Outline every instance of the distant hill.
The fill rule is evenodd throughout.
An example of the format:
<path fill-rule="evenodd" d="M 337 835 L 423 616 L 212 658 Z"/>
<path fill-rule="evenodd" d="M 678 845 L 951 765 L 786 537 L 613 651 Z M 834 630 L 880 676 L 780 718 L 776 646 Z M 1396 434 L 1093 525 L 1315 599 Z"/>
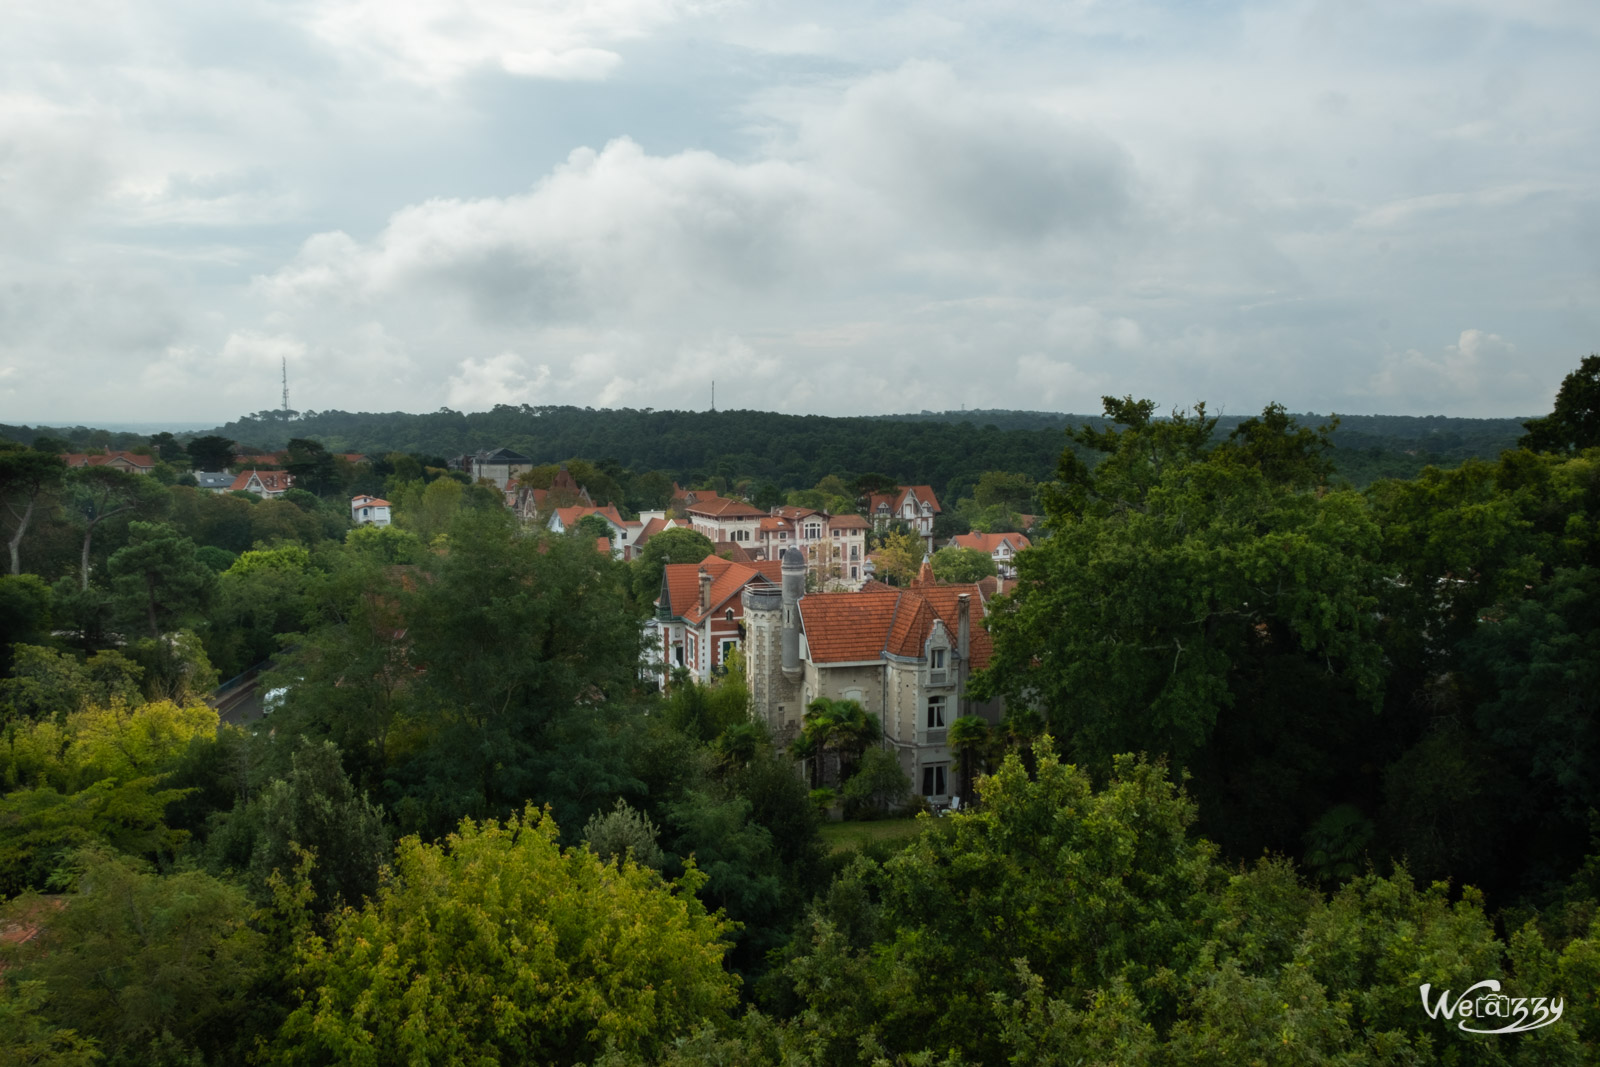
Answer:
<path fill-rule="evenodd" d="M 503 405 L 487 412 L 380 413 L 310 412 L 288 420 L 275 411 L 246 416 L 211 430 L 248 447 L 277 451 L 292 437 L 313 437 L 334 451 L 380 455 L 394 450 L 444 458 L 505 445 L 544 463 L 580 457 L 636 470 L 662 470 L 679 479 L 748 476 L 783 488 L 809 487 L 828 474 L 881 473 L 908 483 L 931 485 L 946 500 L 965 493 L 984 470 L 1022 471 L 1041 481 L 1052 476 L 1068 426 L 1105 424 L 1103 417 L 1036 411 L 974 410 L 858 417 L 803 416 L 740 410 L 711 412 Z M 1346 415 L 1333 434 L 1338 472 L 1360 487 L 1380 477 L 1411 477 L 1426 465 L 1453 466 L 1471 457 L 1494 459 L 1523 433 L 1520 418 L 1476 419 L 1439 416 Z M 0 436 L 29 445 L 41 434 L 66 439 L 76 448 L 128 449 L 146 443 L 146 435 L 94 427 L 0 426 Z M 1247 416 L 1219 416 L 1219 432 L 1226 433 Z M 1322 425 L 1331 415 L 1296 415 L 1303 424 Z"/>
<path fill-rule="evenodd" d="M 445 457 L 506 445 L 542 463 L 580 456 L 637 470 L 660 469 L 684 479 L 714 475 L 749 476 L 787 488 L 811 485 L 827 474 L 883 473 L 907 482 L 933 485 L 944 497 L 963 490 L 987 469 L 1021 470 L 1039 479 L 1051 477 L 1069 426 L 1105 423 L 1103 417 L 1048 412 L 980 410 L 856 417 L 803 416 L 741 410 L 708 412 L 500 405 L 491 411 L 467 414 L 444 409 L 430 414 L 315 412 L 288 421 L 269 411 L 231 422 L 213 431 L 248 445 L 277 450 L 293 436 L 316 437 L 332 450 L 377 454 L 400 450 Z M 1343 415 L 1333 435 L 1338 471 L 1359 486 L 1381 477 L 1410 477 L 1427 465 L 1453 466 L 1468 458 L 1494 459 L 1523 433 L 1520 418 L 1475 419 L 1440 416 Z M 1249 415 L 1220 416 L 1219 431 L 1225 433 Z M 1332 416 L 1308 414 L 1295 417 L 1308 425 L 1322 425 Z"/>

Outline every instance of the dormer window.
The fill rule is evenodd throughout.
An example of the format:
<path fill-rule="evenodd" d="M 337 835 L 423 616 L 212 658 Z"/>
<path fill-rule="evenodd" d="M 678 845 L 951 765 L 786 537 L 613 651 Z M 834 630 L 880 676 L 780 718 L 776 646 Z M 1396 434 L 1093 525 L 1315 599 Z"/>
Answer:
<path fill-rule="evenodd" d="M 947 650 L 943 648 L 935 648 L 930 650 L 929 655 L 930 659 L 929 664 L 931 670 L 944 670 L 946 665 Z"/>

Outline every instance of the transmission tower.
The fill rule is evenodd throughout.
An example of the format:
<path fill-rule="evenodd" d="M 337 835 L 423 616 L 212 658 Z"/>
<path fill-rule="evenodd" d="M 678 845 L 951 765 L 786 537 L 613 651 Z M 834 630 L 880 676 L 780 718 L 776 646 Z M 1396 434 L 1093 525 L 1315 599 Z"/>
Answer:
<path fill-rule="evenodd" d="M 287 368 L 286 357 L 282 357 L 282 409 L 286 418 L 290 412 L 289 395 L 287 381 Z"/>

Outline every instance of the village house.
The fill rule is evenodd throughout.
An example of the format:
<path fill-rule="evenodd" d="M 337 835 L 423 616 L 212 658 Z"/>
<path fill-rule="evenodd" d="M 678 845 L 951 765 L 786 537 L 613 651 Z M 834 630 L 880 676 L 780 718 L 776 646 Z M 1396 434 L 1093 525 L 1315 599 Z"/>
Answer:
<path fill-rule="evenodd" d="M 750 547 L 757 541 L 761 522 L 766 513 L 742 501 L 705 492 L 694 494 L 695 500 L 681 505 L 692 528 L 701 533 L 713 542 L 730 542 Z"/>
<path fill-rule="evenodd" d="M 987 666 L 992 647 L 984 623 L 984 597 L 979 585 L 937 585 L 928 570 L 907 590 L 872 582 L 858 592 L 806 593 L 807 559 L 797 547 L 782 554 L 779 585 L 749 583 L 743 590 L 744 645 L 752 717 L 764 722 L 781 744 L 799 734 L 806 707 L 819 697 L 855 700 L 883 723 L 885 747 L 894 752 L 916 791 L 936 805 L 946 804 L 959 789 L 946 731 L 963 714 L 976 714 L 996 724 L 1001 715 L 1000 701 L 977 704 L 964 697 L 964 685 L 971 672 Z"/>
<path fill-rule="evenodd" d="M 101 466 L 147 476 L 153 472 L 156 461 L 154 457 L 125 451 L 114 451 L 101 454 L 90 454 L 74 453 L 62 454 L 60 457 L 68 468 L 95 467 Z"/>
<path fill-rule="evenodd" d="M 874 529 L 881 532 L 896 520 L 904 522 L 924 541 L 926 553 L 931 554 L 933 550 L 934 522 L 941 509 L 937 499 L 929 485 L 900 486 L 891 493 L 870 495 L 868 502 L 868 513 Z"/>
<path fill-rule="evenodd" d="M 215 493 L 222 493 L 230 491 L 237 476 L 232 473 L 224 471 L 218 472 L 195 471 L 194 475 L 198 488 Z"/>
<path fill-rule="evenodd" d="M 352 521 L 357 525 L 370 525 L 384 527 L 391 525 L 391 506 L 388 501 L 363 494 L 352 498 L 351 503 Z"/>
<path fill-rule="evenodd" d="M 257 471 L 253 469 L 239 473 L 229 487 L 229 491 L 240 491 L 249 492 L 265 499 L 281 497 L 292 485 L 292 478 L 287 472 L 268 470 Z"/>
<path fill-rule="evenodd" d="M 769 586 L 775 589 L 780 567 L 777 562 L 739 563 L 712 555 L 698 564 L 667 564 L 663 569 L 661 592 L 646 632 L 654 635 L 658 652 L 656 675 L 663 686 L 669 681 L 673 668 L 686 668 L 697 681 L 707 682 L 724 667 L 729 653 L 744 642 L 744 604 L 740 594 L 749 587 Z"/>
<path fill-rule="evenodd" d="M 867 578 L 867 536 L 870 526 L 866 519 L 856 514 L 831 515 L 825 511 L 794 506 L 778 506 L 761 522 L 753 555 L 759 559 L 777 560 L 785 548 L 797 547 L 805 554 L 812 586 L 857 589 Z"/>
<path fill-rule="evenodd" d="M 506 497 L 506 503 L 524 523 L 546 520 L 552 508 L 578 506 L 593 507 L 594 503 L 586 488 L 578 485 L 565 464 L 561 464 L 549 488 L 533 488 L 517 484 L 513 482 L 503 487 Z"/>
<path fill-rule="evenodd" d="M 468 473 L 473 481 L 487 480 L 503 491 L 515 480 L 517 475 L 532 468 L 535 464 L 531 458 L 506 448 L 500 448 L 492 451 L 482 451 L 464 459 Z"/>
<path fill-rule="evenodd" d="M 1013 580 L 1017 575 L 1015 560 L 1017 553 L 1031 546 L 1027 536 L 1017 533 L 1000 533 L 994 534 L 973 532 L 953 537 L 949 544 L 953 546 L 980 551 L 991 557 L 995 564 L 1000 578 Z"/>

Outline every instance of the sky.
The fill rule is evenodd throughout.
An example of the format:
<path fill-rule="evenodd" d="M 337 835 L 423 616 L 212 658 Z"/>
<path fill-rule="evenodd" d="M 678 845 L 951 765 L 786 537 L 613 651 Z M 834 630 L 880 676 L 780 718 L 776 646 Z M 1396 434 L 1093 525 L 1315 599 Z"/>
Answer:
<path fill-rule="evenodd" d="M 1592 0 L 986 1 L 807 0 L 7 0 L 0 46 L 0 422 L 215 422 L 279 406 L 282 364 L 296 410 L 484 410 L 500 403 L 698 409 L 719 407 L 846 415 L 974 407 L 1096 412 L 1105 393 L 1244 414 L 1276 400 L 1294 411 L 1508 416 L 1546 413 L 1562 377 L 1600 345 L 1600 10 Z"/>

